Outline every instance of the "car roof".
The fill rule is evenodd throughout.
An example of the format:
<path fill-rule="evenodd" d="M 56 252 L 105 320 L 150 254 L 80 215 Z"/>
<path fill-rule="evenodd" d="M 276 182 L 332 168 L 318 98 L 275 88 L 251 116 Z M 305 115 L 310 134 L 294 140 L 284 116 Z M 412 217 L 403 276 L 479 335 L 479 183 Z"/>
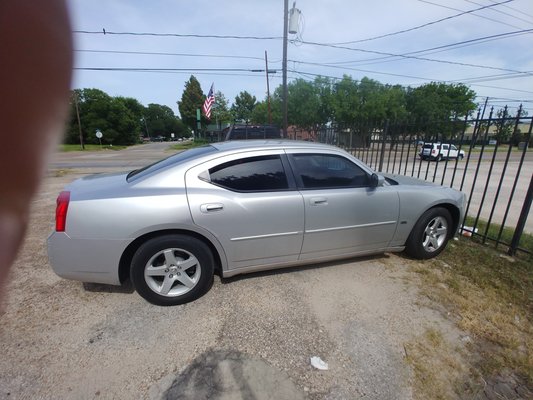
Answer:
<path fill-rule="evenodd" d="M 240 140 L 211 143 L 210 145 L 214 147 L 221 152 L 229 151 L 242 150 L 278 149 L 297 148 L 304 148 L 312 150 L 340 150 L 339 148 L 329 145 L 318 143 L 304 141 L 286 140 L 267 140 L 255 139 L 253 140 Z"/>

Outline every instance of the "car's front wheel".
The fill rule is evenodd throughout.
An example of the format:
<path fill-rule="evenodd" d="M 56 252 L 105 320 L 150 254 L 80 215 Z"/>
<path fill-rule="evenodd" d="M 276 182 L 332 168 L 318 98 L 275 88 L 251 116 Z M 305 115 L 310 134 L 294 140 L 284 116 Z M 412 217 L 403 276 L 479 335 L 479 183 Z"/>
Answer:
<path fill-rule="evenodd" d="M 166 235 L 151 239 L 140 246 L 134 255 L 131 264 L 130 275 L 134 288 L 144 299 L 156 305 L 169 306 L 186 303 L 194 300 L 203 295 L 209 288 L 213 280 L 214 266 L 214 260 L 210 249 L 205 243 L 195 238 L 184 235 Z"/>
<path fill-rule="evenodd" d="M 426 211 L 419 219 L 407 239 L 405 251 L 409 255 L 418 259 L 426 259 L 434 257 L 441 253 L 444 249 L 451 235 L 453 227 L 452 218 L 448 210 L 441 207 L 436 207 Z"/>

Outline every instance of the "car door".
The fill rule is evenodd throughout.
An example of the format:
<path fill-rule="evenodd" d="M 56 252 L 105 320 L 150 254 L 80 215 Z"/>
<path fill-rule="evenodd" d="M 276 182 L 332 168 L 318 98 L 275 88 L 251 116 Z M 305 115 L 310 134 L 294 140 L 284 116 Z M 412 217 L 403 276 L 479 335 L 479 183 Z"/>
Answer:
<path fill-rule="evenodd" d="M 458 156 L 458 150 L 456 146 L 454 145 L 450 145 L 450 151 L 449 158 L 457 158 Z"/>
<path fill-rule="evenodd" d="M 216 236 L 224 248 L 228 261 L 229 268 L 239 268 L 296 261 L 302 247 L 304 222 L 304 208 L 301 194 L 295 187 L 292 176 L 287 176 L 285 169 L 289 167 L 284 151 L 248 152 L 218 158 L 192 168 L 186 174 L 187 196 L 191 213 L 194 223 L 209 231 Z"/>
<path fill-rule="evenodd" d="M 295 174 L 296 181 L 304 199 L 305 209 L 305 225 L 304 238 L 300 260 L 343 255 L 387 248 L 396 230 L 399 212 L 399 196 L 392 186 L 370 187 L 370 170 L 366 170 L 352 159 L 338 153 L 311 153 L 303 151 L 292 151 L 289 155 L 290 162 Z"/>

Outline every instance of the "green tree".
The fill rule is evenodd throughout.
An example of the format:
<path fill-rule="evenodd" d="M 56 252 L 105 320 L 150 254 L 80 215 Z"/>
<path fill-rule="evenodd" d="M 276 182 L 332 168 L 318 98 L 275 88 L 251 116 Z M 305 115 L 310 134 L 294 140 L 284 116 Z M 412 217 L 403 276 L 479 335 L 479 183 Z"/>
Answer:
<path fill-rule="evenodd" d="M 201 110 L 205 99 L 199 82 L 192 74 L 190 78 L 185 84 L 185 88 L 180 101 L 178 101 L 178 106 L 182 122 L 192 130 L 196 129 L 197 108 Z M 205 124 L 206 120 L 202 112 L 202 120 Z"/>
<path fill-rule="evenodd" d="M 231 123 L 233 120 L 233 116 L 229 108 L 228 101 L 225 97 L 222 92 L 218 91 L 215 94 L 215 101 L 212 107 L 212 120 L 216 121 L 220 126 L 227 123 Z"/>
<path fill-rule="evenodd" d="M 444 138 L 453 136 L 461 129 L 462 125 L 461 119 L 468 115 L 477 108 L 474 102 L 476 93 L 463 84 L 449 84 L 433 82 L 413 89 L 409 89 L 407 93 L 407 109 L 411 117 L 414 119 L 427 122 L 425 125 L 421 125 L 421 132 L 427 137 L 436 136 L 440 136 Z"/>
<path fill-rule="evenodd" d="M 321 125 L 327 122 L 320 120 L 320 106 L 321 104 L 317 88 L 314 84 L 303 79 L 297 79 L 288 84 L 288 115 L 290 115 L 290 121 L 291 125 L 295 125 L 308 131 L 315 131 L 319 125 Z"/>
<path fill-rule="evenodd" d="M 275 93 L 270 99 L 270 106 L 271 120 L 269 119 L 268 104 L 267 99 L 261 102 L 256 103 L 256 106 L 255 106 L 251 116 L 251 122 L 255 124 L 272 124 L 278 127 L 282 126 L 281 99 L 276 97 Z M 279 88 L 281 94 L 281 85 Z"/>
<path fill-rule="evenodd" d="M 353 124 L 362 116 L 359 109 L 360 101 L 360 97 L 358 89 L 358 83 L 351 77 L 345 74 L 342 79 L 335 84 L 332 93 L 331 102 L 333 118 L 334 118 L 335 122 L 343 124 Z"/>
<path fill-rule="evenodd" d="M 242 91 L 235 97 L 235 101 L 231 108 L 231 111 L 235 120 L 241 120 L 247 122 L 251 121 L 252 114 L 257 101 L 256 102 L 256 97 L 252 95 L 246 91 Z"/>
<path fill-rule="evenodd" d="M 319 101 L 319 107 L 317 113 L 317 119 L 324 124 L 333 120 L 333 81 L 329 78 L 318 76 L 320 77 L 316 77 L 313 83 L 315 87 L 315 91 Z"/>
<path fill-rule="evenodd" d="M 369 121 L 375 121 L 380 127 L 382 121 L 387 118 L 396 120 L 405 118 L 407 116 L 405 90 L 400 86 L 395 86 L 385 85 L 375 80 L 365 77 L 360 81 L 356 81 L 348 76 L 344 76 L 342 80 L 336 83 L 333 87 L 331 104 L 335 121 L 342 124 L 349 125 L 365 123 Z"/>
<path fill-rule="evenodd" d="M 512 144 L 517 145 L 520 140 L 521 133 L 519 129 L 515 132 L 516 119 L 525 117 L 529 114 L 520 106 L 519 110 L 517 111 L 516 115 L 510 115 L 508 111 L 507 107 L 500 109 L 496 112 L 496 116 L 499 120 L 496 125 L 495 132 L 495 138 L 499 143 L 503 143 L 507 142 L 511 139 Z"/>
<path fill-rule="evenodd" d="M 99 143 L 95 135 L 96 130 L 100 130 L 103 134 L 102 142 L 106 144 L 114 144 L 127 145 L 139 142 L 140 128 L 139 118 L 127 105 L 131 105 L 131 101 L 127 101 L 123 98 L 119 97 L 112 97 L 98 89 L 75 89 L 75 93 L 77 97 L 81 123 L 82 131 L 85 143 Z M 79 143 L 79 134 L 75 106 L 74 102 L 72 102 L 70 115 L 66 132 L 65 143 Z"/>
<path fill-rule="evenodd" d="M 145 116 L 149 131 L 151 136 L 162 136 L 168 139 L 171 137 L 171 133 L 175 133 L 175 137 L 184 136 L 186 132 L 186 128 L 184 131 L 184 126 L 180 123 L 179 118 L 175 116 L 171 108 L 167 106 L 152 103 L 147 106 L 145 110 Z"/>

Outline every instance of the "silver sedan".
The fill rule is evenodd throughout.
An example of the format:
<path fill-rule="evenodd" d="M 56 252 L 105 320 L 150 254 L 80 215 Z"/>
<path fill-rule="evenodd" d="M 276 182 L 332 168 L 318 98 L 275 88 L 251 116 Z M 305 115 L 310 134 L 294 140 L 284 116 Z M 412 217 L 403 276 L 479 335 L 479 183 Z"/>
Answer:
<path fill-rule="evenodd" d="M 129 278 L 139 294 L 150 302 L 160 305 L 175 305 L 191 301 L 201 296 L 209 289 L 214 273 L 227 277 L 243 273 L 326 261 L 376 253 L 405 251 L 412 257 L 424 259 L 438 255 L 456 231 L 463 217 L 465 197 L 461 192 L 408 177 L 377 174 L 353 156 L 335 147 L 307 142 L 271 141 L 238 141 L 213 144 L 188 150 L 141 169 L 126 173 L 94 175 L 77 180 L 67 186 L 57 199 L 56 228 L 47 241 L 50 264 L 59 276 L 80 281 L 119 285 Z"/>

